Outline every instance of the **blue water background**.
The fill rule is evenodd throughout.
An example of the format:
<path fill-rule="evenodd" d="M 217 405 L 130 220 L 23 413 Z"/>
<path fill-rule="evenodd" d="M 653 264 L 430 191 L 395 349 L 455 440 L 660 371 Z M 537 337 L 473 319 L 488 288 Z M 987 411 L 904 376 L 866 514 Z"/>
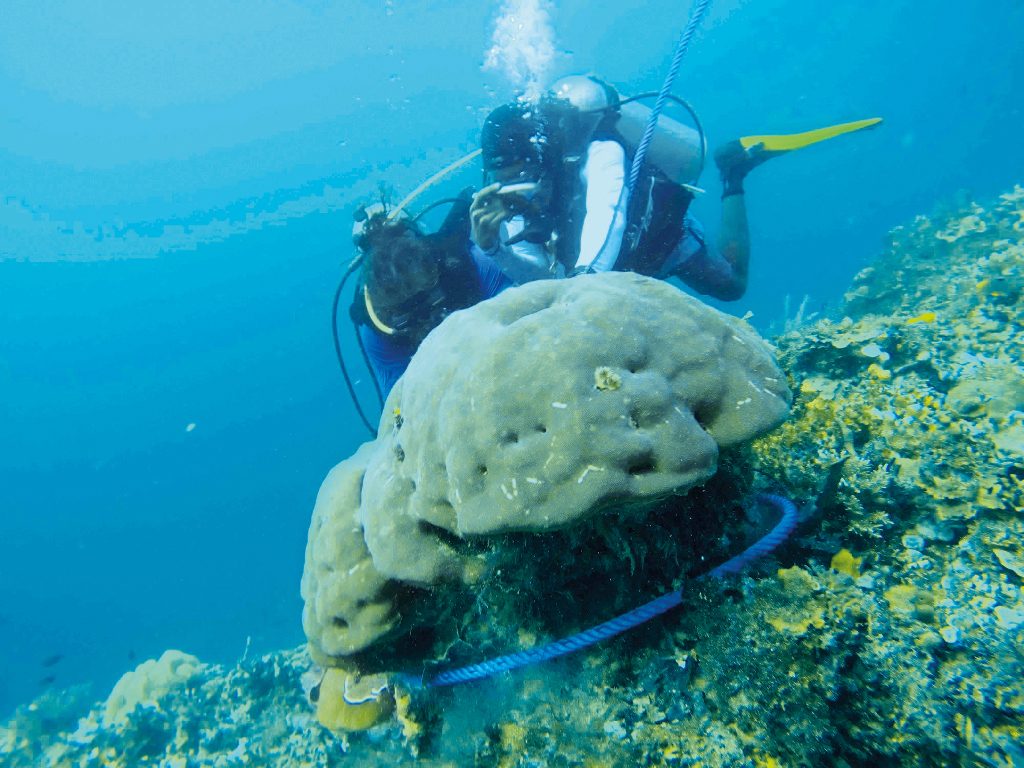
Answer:
<path fill-rule="evenodd" d="M 384 180 L 402 193 L 470 148 L 486 111 L 512 95 L 507 78 L 480 70 L 499 5 L 475 2 L 177 2 L 33 3 L 10 1 L 0 25 L 0 522 L 0 715 L 51 685 L 93 681 L 102 697 L 123 670 L 172 646 L 214 662 L 237 660 L 250 637 L 254 652 L 301 643 L 299 585 L 306 531 L 317 486 L 328 469 L 366 439 L 337 374 L 328 325 L 330 299 L 346 259 L 352 206 Z M 683 65 L 676 90 L 697 105 L 714 144 L 745 133 L 790 132 L 879 114 L 886 125 L 773 161 L 747 182 L 754 254 L 748 295 L 725 308 L 766 329 L 807 294 L 811 311 L 836 302 L 849 280 L 880 248 L 887 229 L 970 190 L 980 197 L 996 195 L 1023 177 L 1024 9 L 1019 2 L 822 2 L 717 2 Z M 560 1 L 551 14 L 559 50 L 551 75 L 593 70 L 631 92 L 658 89 L 689 5 L 661 0 L 607 4 Z M 696 210 L 714 232 L 719 184 L 711 172 Z"/>

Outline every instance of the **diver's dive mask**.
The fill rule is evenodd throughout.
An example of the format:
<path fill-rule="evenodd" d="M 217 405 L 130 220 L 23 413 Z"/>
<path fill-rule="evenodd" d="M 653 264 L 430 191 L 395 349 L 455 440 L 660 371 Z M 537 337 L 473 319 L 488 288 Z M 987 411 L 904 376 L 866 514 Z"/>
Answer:
<path fill-rule="evenodd" d="M 387 327 L 395 334 L 407 335 L 419 325 L 434 327 L 448 315 L 446 306 L 447 296 L 441 285 L 439 276 L 431 286 L 417 292 L 402 302 L 387 308 L 385 312 Z M 366 299 L 368 307 L 372 306 L 367 293 Z"/>

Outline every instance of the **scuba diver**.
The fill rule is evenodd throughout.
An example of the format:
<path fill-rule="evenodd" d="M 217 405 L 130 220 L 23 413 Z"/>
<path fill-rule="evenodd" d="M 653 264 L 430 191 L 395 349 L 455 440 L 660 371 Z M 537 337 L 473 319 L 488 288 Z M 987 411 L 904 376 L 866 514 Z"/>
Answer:
<path fill-rule="evenodd" d="M 704 161 L 707 146 L 697 116 L 684 100 L 670 97 L 690 112 L 697 129 L 661 115 L 635 190 L 629 194 L 625 183 L 632 157 L 643 135 L 651 110 L 637 102 L 651 93 L 623 100 L 612 86 L 594 77 L 572 76 L 558 80 L 538 103 L 519 101 L 497 107 L 487 118 L 480 134 L 486 186 L 476 194 L 476 211 L 503 211 L 473 222 L 473 238 L 483 251 L 505 261 L 547 266 L 552 277 L 610 270 L 633 271 L 660 278 L 677 277 L 696 291 L 720 300 L 738 300 L 746 291 L 750 250 L 744 186 L 747 174 L 770 157 L 881 122 L 876 118 L 785 136 L 751 136 L 725 143 L 713 155 L 723 183 L 721 225 L 717 249 L 709 242 L 700 223 L 688 211 Z"/>
<path fill-rule="evenodd" d="M 356 328 L 361 349 L 372 370 L 383 400 L 407 367 L 414 353 L 426 335 L 451 313 L 496 295 L 513 283 L 495 261 L 482 253 L 470 240 L 470 193 L 466 190 L 452 202 L 452 207 L 442 226 L 435 233 L 425 233 L 416 220 L 397 210 L 389 212 L 383 202 L 357 211 L 352 237 L 362 257 L 362 278 L 355 291 L 350 316 Z"/>

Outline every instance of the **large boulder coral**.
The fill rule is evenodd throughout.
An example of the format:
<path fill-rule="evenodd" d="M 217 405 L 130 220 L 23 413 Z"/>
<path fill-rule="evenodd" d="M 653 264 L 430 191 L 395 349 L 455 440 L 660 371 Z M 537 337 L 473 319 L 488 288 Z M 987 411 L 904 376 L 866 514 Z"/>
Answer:
<path fill-rule="evenodd" d="M 397 621 L 387 579 L 375 569 L 363 537 L 363 527 L 359 519 L 360 493 L 367 459 L 375 444 L 367 442 L 351 457 L 334 467 L 323 482 L 317 497 L 310 526 L 301 591 L 305 604 L 303 624 L 307 636 L 316 639 L 312 647 L 317 659 L 350 654 L 367 646 L 392 629 Z"/>
<path fill-rule="evenodd" d="M 635 275 L 617 273 L 563 281 L 540 281 L 515 289 L 449 318 L 427 338 L 387 401 L 377 439 L 331 473 L 321 490 L 310 531 L 303 585 L 306 631 L 316 658 L 352 654 L 391 630 L 395 619 L 388 606 L 389 583 L 430 585 L 449 580 L 470 582 L 480 574 L 480 561 L 461 552 L 460 541 L 513 532 L 544 532 L 573 526 L 597 515 L 617 515 L 624 505 L 645 504 L 706 481 L 716 470 L 719 449 L 748 440 L 776 426 L 787 414 L 791 396 L 769 348 L 746 323 L 710 308 L 666 283 Z"/>

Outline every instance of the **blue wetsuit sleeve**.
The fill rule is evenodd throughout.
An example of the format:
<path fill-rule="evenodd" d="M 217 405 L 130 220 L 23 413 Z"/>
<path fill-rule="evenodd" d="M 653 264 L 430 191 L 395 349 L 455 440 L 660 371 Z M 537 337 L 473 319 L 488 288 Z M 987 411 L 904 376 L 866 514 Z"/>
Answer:
<path fill-rule="evenodd" d="M 485 254 L 475 243 L 471 248 L 471 255 L 475 264 L 482 298 L 486 299 L 495 296 L 514 284 L 511 280 L 501 269 L 495 260 Z"/>
<path fill-rule="evenodd" d="M 376 378 L 383 394 L 386 398 L 397 381 L 405 371 L 411 359 L 413 350 L 407 344 L 403 344 L 365 325 L 358 325 L 358 332 Z"/>

